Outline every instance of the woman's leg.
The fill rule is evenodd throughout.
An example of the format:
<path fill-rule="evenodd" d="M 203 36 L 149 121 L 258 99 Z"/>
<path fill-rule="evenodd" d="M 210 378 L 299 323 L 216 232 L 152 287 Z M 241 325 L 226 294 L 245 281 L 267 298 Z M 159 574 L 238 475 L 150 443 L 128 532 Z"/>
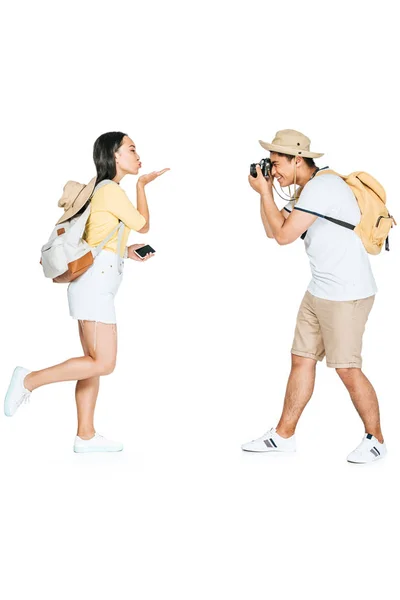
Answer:
<path fill-rule="evenodd" d="M 27 375 L 24 382 L 24 386 L 29 390 L 32 391 L 44 385 L 57 382 L 75 380 L 79 381 L 112 373 L 115 367 L 116 359 L 116 325 L 98 322 L 84 321 L 85 338 L 88 344 L 88 355 L 81 357 L 70 359 L 60 364 L 38 371 L 34 371 Z"/>
<path fill-rule="evenodd" d="M 83 439 L 90 439 L 95 435 L 94 422 L 94 413 L 99 390 L 100 376 L 95 376 L 90 378 L 78 381 L 76 387 L 75 395 L 77 408 L 78 426 L 77 435 Z M 86 339 L 90 331 L 90 324 L 86 323 L 86 328 L 84 322 L 79 321 L 79 333 L 82 346 L 85 356 L 90 356 L 90 340 Z"/>

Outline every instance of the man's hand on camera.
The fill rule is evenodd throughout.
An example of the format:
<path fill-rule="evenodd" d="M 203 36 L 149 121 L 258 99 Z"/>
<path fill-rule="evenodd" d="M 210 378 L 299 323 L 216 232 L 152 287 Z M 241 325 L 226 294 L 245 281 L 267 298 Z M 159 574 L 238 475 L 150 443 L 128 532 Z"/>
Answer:
<path fill-rule="evenodd" d="M 271 174 L 267 180 L 262 174 L 260 166 L 258 164 L 256 166 L 257 176 L 256 178 L 251 175 L 249 175 L 248 179 L 250 184 L 253 189 L 261 195 L 270 193 L 272 195 L 273 178 Z"/>

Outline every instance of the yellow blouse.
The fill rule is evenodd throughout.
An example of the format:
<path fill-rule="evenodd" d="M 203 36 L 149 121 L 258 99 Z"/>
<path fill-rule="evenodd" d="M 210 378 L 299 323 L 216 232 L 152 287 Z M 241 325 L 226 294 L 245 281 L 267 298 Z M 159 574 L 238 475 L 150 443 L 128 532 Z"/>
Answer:
<path fill-rule="evenodd" d="M 121 220 L 125 225 L 124 232 L 122 238 L 120 255 L 123 256 L 128 239 L 131 230 L 139 231 L 146 224 L 146 220 L 133 205 L 125 193 L 116 182 L 111 182 L 99 188 L 94 194 L 91 200 L 91 211 L 86 226 L 83 238 L 89 245 L 94 247 L 101 243 L 107 236 L 118 224 Z M 118 230 L 108 242 L 103 249 L 117 252 Z"/>

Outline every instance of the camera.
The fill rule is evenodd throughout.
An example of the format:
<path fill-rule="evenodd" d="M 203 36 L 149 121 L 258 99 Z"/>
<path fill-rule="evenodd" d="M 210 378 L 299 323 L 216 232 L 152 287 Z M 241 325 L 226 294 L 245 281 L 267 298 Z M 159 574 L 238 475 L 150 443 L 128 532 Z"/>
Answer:
<path fill-rule="evenodd" d="M 272 164 L 271 166 L 271 160 L 268 158 L 264 158 L 266 159 L 261 159 L 259 163 L 254 163 L 250 165 L 250 175 L 254 177 L 255 179 L 257 176 L 256 165 L 259 164 L 261 171 L 263 176 L 268 178 L 270 176 Z"/>

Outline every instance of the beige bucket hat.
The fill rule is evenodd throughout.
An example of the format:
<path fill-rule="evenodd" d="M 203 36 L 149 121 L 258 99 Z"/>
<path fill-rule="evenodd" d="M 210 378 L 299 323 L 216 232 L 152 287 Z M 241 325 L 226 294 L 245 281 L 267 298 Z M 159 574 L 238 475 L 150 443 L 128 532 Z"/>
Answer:
<path fill-rule="evenodd" d="M 68 181 L 64 187 L 63 195 L 59 201 L 57 206 L 64 208 L 64 214 L 55 225 L 57 225 L 71 218 L 77 214 L 90 198 L 92 195 L 94 190 L 97 177 L 94 177 L 87 185 L 72 181 Z"/>
<path fill-rule="evenodd" d="M 295 130 L 285 129 L 277 132 L 275 137 L 271 143 L 269 143 L 259 140 L 260 145 L 265 149 L 271 152 L 275 152 L 295 156 L 301 156 L 307 158 L 318 158 L 324 155 L 321 153 L 310 152 L 310 148 L 311 140 L 303 134 Z"/>

